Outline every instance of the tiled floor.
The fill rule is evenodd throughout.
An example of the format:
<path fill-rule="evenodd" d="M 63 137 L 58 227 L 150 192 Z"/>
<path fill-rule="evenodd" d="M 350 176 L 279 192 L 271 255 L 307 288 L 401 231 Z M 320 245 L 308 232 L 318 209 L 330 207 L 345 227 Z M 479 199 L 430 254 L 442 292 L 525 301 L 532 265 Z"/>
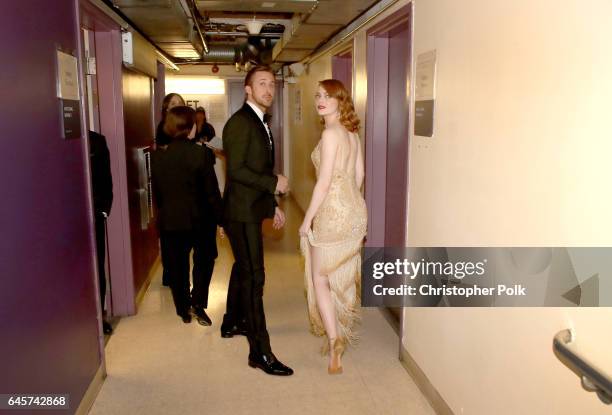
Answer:
<path fill-rule="evenodd" d="M 225 340 L 219 336 L 219 326 L 225 307 L 226 288 L 233 258 L 227 240 L 220 241 L 218 258 L 211 288 L 208 311 L 213 321 L 213 327 L 203 327 L 194 322 L 189 325 L 183 324 L 175 313 L 169 289 L 161 286 L 160 274 L 154 278 L 136 316 L 122 319 L 106 348 L 108 376 L 90 413 L 94 415 L 147 414 L 370 414 L 435 414 L 398 361 L 398 337 L 378 309 L 364 309 L 360 343 L 357 348 L 348 350 L 344 357 L 344 374 L 330 377 L 326 371 L 326 359 L 318 353 L 322 340 L 309 334 L 303 287 L 302 265 L 298 249 L 297 229 L 301 221 L 301 213 L 290 200 L 285 205 L 288 221 L 285 231 L 275 232 L 266 225 L 266 275 L 265 309 L 273 350 L 278 358 L 295 370 L 295 375 L 285 378 L 273 377 L 247 366 L 248 345 L 244 336 Z"/>

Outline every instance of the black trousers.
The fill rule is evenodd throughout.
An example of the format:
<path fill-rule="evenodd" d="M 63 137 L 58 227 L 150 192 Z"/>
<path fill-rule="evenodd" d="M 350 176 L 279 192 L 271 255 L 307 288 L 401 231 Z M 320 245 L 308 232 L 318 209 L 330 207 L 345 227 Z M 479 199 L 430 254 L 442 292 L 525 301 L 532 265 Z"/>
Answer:
<path fill-rule="evenodd" d="M 167 251 L 168 251 L 166 238 L 164 233 L 160 231 L 160 254 L 163 273 L 162 276 L 162 281 L 163 285 L 170 285 L 170 275 L 167 264 L 168 264 Z"/>
<path fill-rule="evenodd" d="M 223 326 L 230 328 L 234 326 L 240 326 L 238 327 L 246 326 L 242 302 L 241 293 L 242 292 L 241 288 L 240 269 L 237 262 L 235 261 L 232 267 L 228 288 L 226 304 L 226 312 L 223 319 Z"/>
<path fill-rule="evenodd" d="M 263 295 L 265 279 L 261 223 L 249 223 L 228 221 L 224 230 L 227 232 L 235 259 L 236 277 L 233 282 L 230 278 L 230 287 L 228 291 L 228 299 L 231 295 L 233 302 L 238 296 L 246 319 L 249 345 L 250 349 L 250 355 L 255 356 L 262 354 L 271 354 L 269 335 L 266 326 L 263 302 Z M 236 306 L 232 305 L 232 311 L 236 311 Z M 239 290 L 239 295 L 235 294 Z"/>
<path fill-rule="evenodd" d="M 171 288 L 177 314 L 183 315 L 189 312 L 189 306 L 207 308 L 209 288 L 214 268 L 214 263 L 217 256 L 216 235 L 216 224 L 209 224 L 204 229 L 191 231 L 164 231 L 163 236 L 165 243 L 166 267 L 169 274 Z M 193 267 L 192 276 L 193 286 L 190 292 L 189 270 L 190 266 L 189 257 L 193 249 Z"/>
<path fill-rule="evenodd" d="M 105 218 L 101 215 L 95 214 L 95 231 L 97 254 L 97 261 L 99 281 L 99 292 L 102 312 L 104 312 L 105 308 L 106 280 L 105 269 L 106 242 L 105 237 Z"/>

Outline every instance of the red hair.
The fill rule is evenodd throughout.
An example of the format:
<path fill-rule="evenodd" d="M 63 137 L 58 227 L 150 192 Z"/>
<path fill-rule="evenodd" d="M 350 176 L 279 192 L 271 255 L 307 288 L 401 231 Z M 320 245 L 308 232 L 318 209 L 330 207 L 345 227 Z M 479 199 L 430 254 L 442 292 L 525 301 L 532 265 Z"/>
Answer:
<path fill-rule="evenodd" d="M 327 93 L 331 97 L 337 99 L 338 103 L 339 119 L 341 124 L 350 132 L 358 132 L 360 125 L 360 121 L 355 111 L 352 99 L 349 93 L 341 81 L 334 79 L 327 79 L 319 82 L 319 84 Z"/>

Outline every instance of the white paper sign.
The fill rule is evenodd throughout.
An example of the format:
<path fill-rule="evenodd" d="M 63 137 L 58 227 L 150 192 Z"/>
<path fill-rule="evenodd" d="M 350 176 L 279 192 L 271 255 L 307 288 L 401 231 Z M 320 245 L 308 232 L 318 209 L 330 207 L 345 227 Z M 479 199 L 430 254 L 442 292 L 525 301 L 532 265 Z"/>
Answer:
<path fill-rule="evenodd" d="M 416 69 L 416 74 L 415 97 L 417 101 L 426 100 L 431 100 L 435 99 L 435 87 L 436 65 L 436 50 L 432 50 L 425 53 L 420 54 L 417 56 Z"/>
<path fill-rule="evenodd" d="M 68 100 L 79 100 L 79 93 L 78 70 L 77 58 L 69 54 L 57 50 L 57 63 L 58 89 L 57 94 L 58 98 Z"/>

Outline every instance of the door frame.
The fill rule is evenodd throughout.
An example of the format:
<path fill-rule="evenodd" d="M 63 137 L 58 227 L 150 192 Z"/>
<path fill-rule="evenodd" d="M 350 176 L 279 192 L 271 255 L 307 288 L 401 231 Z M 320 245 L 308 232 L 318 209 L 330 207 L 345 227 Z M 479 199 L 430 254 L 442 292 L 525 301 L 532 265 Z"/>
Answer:
<path fill-rule="evenodd" d="M 110 295 L 112 299 L 109 303 L 108 316 L 122 316 L 134 314 L 136 310 L 132 261 L 128 198 L 127 174 L 122 89 L 122 56 L 121 27 L 95 6 L 86 0 L 79 0 L 79 42 L 83 42 L 81 29 L 87 29 L 94 36 L 95 42 L 98 90 L 98 101 L 100 132 L 106 137 L 110 155 L 113 184 L 113 205 L 107 222 L 108 228 L 108 274 Z M 85 98 L 84 103 L 85 132 L 89 129 L 88 104 Z M 80 62 L 86 65 L 86 60 L 82 53 L 82 45 L 79 45 Z"/>
<path fill-rule="evenodd" d="M 407 85 L 410 93 L 408 122 L 409 130 L 406 160 L 409 160 L 410 141 L 412 137 L 413 84 L 410 80 L 413 72 L 412 63 L 413 25 L 413 6 L 411 2 L 367 31 L 367 83 L 368 95 L 366 114 L 365 160 L 366 168 L 365 198 L 368 206 L 368 238 L 365 246 L 374 247 L 385 247 L 385 204 L 386 186 L 381 186 L 387 182 L 386 161 L 388 123 L 388 83 L 389 61 L 389 43 L 386 34 L 403 24 L 408 23 L 410 28 L 410 47 Z M 408 239 L 408 217 L 409 181 L 410 177 L 408 165 L 406 178 L 405 233 L 405 246 Z"/>
<path fill-rule="evenodd" d="M 334 53 L 331 58 L 332 72 L 332 78 L 342 80 L 336 76 L 340 65 L 344 64 L 344 62 L 350 55 L 350 63 L 349 67 L 350 71 L 350 78 L 349 76 L 350 85 L 345 85 L 352 98 L 354 95 L 355 76 L 354 65 L 354 47 L 353 43 L 349 43 L 346 47 L 339 50 Z"/>
<path fill-rule="evenodd" d="M 385 247 L 387 164 L 389 64 L 389 43 L 388 34 L 402 25 L 409 24 L 409 49 L 407 66 L 408 116 L 408 129 L 405 159 L 409 163 L 410 143 L 412 139 L 414 96 L 414 85 L 411 81 L 413 72 L 414 23 L 413 2 L 411 2 L 368 30 L 366 34 L 367 47 L 366 51 L 367 61 L 367 94 L 365 156 L 366 173 L 365 197 L 368 208 L 368 237 L 366 243 L 366 247 Z M 403 309 L 382 308 L 382 311 L 398 332 L 400 344 L 403 337 Z M 410 180 L 409 165 L 406 169 L 405 188 L 404 246 L 408 245 L 408 215 Z"/>

